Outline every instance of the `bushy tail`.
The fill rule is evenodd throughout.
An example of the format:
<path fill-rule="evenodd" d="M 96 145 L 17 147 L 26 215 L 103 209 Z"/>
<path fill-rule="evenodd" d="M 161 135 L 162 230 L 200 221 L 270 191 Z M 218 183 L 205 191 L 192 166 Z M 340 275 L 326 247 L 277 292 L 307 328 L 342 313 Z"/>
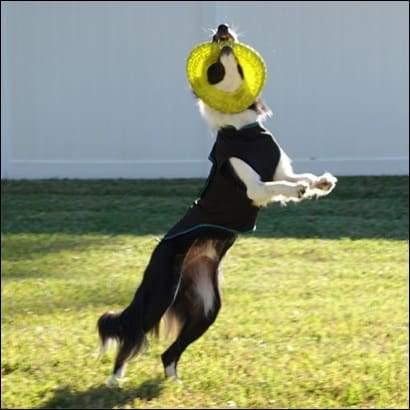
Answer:
<path fill-rule="evenodd" d="M 110 340 L 118 341 L 119 347 L 114 368 L 114 373 L 123 366 L 125 362 L 137 354 L 141 349 L 147 345 L 147 334 L 151 332 L 155 334 L 162 316 L 175 299 L 179 287 L 180 277 L 180 272 L 175 272 L 174 267 L 169 267 L 169 259 L 173 260 L 174 249 L 162 244 L 162 248 L 157 248 L 152 257 L 152 266 L 145 271 L 142 282 L 137 289 L 130 305 L 120 313 L 107 312 L 100 317 L 97 324 L 99 334 L 103 348 L 107 347 Z"/>
<path fill-rule="evenodd" d="M 111 341 L 116 341 L 119 346 L 114 368 L 114 373 L 119 369 L 123 367 L 124 363 L 140 352 L 140 350 L 148 343 L 142 327 L 141 312 L 138 308 L 138 300 L 136 296 L 131 304 L 122 313 L 105 312 L 99 319 L 97 323 L 98 331 L 102 346 L 102 352 L 104 352 Z"/>
<path fill-rule="evenodd" d="M 120 341 L 122 334 L 121 318 L 120 320 L 121 313 L 106 312 L 98 319 L 97 326 L 102 346 L 107 345 L 110 340 L 115 340 Z"/>

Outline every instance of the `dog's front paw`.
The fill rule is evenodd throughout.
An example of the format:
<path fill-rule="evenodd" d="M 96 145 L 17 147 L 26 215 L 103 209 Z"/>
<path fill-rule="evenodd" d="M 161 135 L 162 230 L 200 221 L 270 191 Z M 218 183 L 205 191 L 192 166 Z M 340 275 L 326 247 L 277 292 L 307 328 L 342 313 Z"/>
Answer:
<path fill-rule="evenodd" d="M 282 195 L 291 200 L 299 200 L 303 198 L 308 191 L 309 189 L 309 185 L 307 182 L 301 181 L 300 182 L 294 183 L 289 183 L 283 187 L 283 190 Z"/>
<path fill-rule="evenodd" d="M 322 191 L 324 191 L 328 193 L 334 188 L 337 182 L 337 178 L 332 175 L 329 173 L 325 173 L 317 179 L 312 185 L 313 190 L 314 189 L 318 189 Z"/>
<path fill-rule="evenodd" d="M 295 187 L 295 195 L 293 195 L 299 199 L 302 199 L 308 191 L 309 189 L 309 184 L 306 182 L 301 181 L 303 182 L 298 182 Z"/>

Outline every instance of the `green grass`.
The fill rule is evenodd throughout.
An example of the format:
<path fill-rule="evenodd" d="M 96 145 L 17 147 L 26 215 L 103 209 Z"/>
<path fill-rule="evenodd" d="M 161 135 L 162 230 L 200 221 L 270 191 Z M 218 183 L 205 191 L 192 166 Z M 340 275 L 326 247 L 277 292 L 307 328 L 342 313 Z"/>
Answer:
<path fill-rule="evenodd" d="M 185 407 L 332 408 L 408 408 L 408 177 L 341 177 L 336 189 L 329 197 L 284 207 L 274 205 L 261 211 L 256 234 L 241 236 L 224 261 L 223 307 L 216 322 L 202 338 L 187 349 L 180 362 L 181 385 L 164 380 L 159 355 L 171 342 L 165 339 L 153 340 L 148 351 L 131 362 L 122 389 L 107 389 L 105 382 L 112 368 L 113 351 L 98 361 L 95 356 L 97 349 L 96 319 L 106 310 L 124 308 L 132 297 L 156 241 L 184 212 L 202 188 L 202 180 L 144 181 L 18 181 L 2 183 L 2 408 L 181 408 Z"/>

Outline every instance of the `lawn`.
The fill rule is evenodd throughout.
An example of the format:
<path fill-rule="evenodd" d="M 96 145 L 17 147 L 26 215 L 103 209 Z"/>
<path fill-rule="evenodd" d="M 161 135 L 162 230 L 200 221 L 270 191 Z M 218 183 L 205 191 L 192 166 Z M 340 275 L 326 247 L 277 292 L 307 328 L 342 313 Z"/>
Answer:
<path fill-rule="evenodd" d="M 109 181 L 19 181 L 2 183 L 2 408 L 205 408 L 209 407 L 308 408 L 408 408 L 408 177 L 341 177 L 336 189 L 329 197 L 281 207 L 275 204 L 261 211 L 255 234 L 243 235 L 226 256 L 224 264 L 223 307 L 216 322 L 200 340 L 190 346 L 182 357 L 179 367 L 182 384 L 165 381 L 159 357 L 171 341 L 164 338 L 151 341 L 148 351 L 131 362 L 121 389 L 110 389 L 104 384 L 112 368 L 113 350 L 101 360 L 96 358 L 97 346 L 96 320 L 105 310 L 125 307 L 132 297 L 153 248 L 160 237 L 184 212 L 201 190 L 203 180 Z"/>

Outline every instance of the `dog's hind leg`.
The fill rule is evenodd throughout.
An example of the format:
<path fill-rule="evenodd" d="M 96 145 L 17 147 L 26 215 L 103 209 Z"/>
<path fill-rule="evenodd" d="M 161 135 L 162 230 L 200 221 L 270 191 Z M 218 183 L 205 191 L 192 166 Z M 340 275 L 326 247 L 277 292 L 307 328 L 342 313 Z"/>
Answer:
<path fill-rule="evenodd" d="M 205 333 L 215 320 L 221 307 L 221 300 L 218 285 L 218 262 L 205 257 L 197 259 L 193 265 L 187 270 L 183 270 L 183 278 L 180 291 L 172 309 L 177 312 L 179 319 L 183 321 L 182 327 L 178 336 L 174 343 L 163 353 L 161 357 L 164 367 L 166 377 L 177 378 L 177 364 L 182 354 L 187 347 Z"/>
<path fill-rule="evenodd" d="M 153 252 L 150 262 L 146 268 L 142 282 L 138 288 L 132 301 L 128 307 L 120 313 L 114 313 L 108 312 L 101 316 L 98 322 L 98 328 L 101 340 L 103 345 L 111 339 L 117 340 L 119 345 L 112 376 L 108 382 L 112 385 L 117 384 L 119 379 L 124 373 L 126 362 L 138 353 L 146 343 L 146 333 L 150 332 L 160 320 L 167 309 L 174 301 L 179 285 L 181 275 L 180 270 L 175 269 L 175 250 L 171 241 L 162 241 Z"/>

